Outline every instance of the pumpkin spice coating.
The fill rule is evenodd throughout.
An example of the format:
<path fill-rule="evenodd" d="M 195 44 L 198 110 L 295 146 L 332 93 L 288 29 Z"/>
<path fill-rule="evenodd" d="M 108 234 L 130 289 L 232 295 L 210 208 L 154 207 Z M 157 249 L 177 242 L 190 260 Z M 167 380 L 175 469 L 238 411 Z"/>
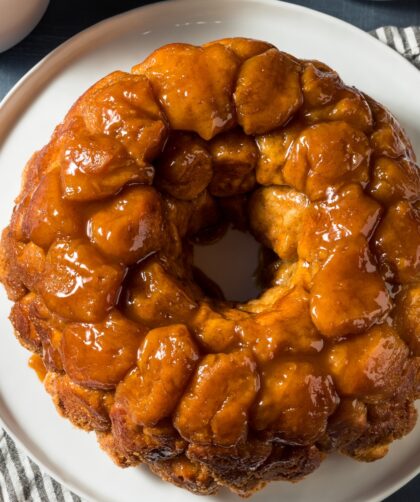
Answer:
<path fill-rule="evenodd" d="M 405 131 L 385 108 L 355 89 L 345 85 L 335 71 L 319 61 L 299 60 L 262 41 L 232 37 L 198 46 L 179 43 L 161 47 L 128 72 L 116 71 L 96 83 L 76 101 L 45 147 L 29 159 L 9 227 L 3 231 L 0 249 L 0 278 L 14 304 L 10 316 L 18 341 L 34 354 L 32 360 L 60 414 L 82 429 L 95 432 L 100 446 L 121 468 L 144 463 L 161 478 L 198 494 L 215 494 L 222 486 L 247 497 L 273 480 L 297 481 L 316 469 L 328 453 L 336 451 L 359 460 L 372 461 L 386 455 L 389 444 L 409 433 L 416 423 L 415 400 L 420 397 L 420 170 Z M 260 274 L 264 289 L 259 297 L 242 303 L 224 299 L 219 287 L 194 267 L 193 244 L 218 240 L 230 225 L 253 234 L 262 247 Z"/>

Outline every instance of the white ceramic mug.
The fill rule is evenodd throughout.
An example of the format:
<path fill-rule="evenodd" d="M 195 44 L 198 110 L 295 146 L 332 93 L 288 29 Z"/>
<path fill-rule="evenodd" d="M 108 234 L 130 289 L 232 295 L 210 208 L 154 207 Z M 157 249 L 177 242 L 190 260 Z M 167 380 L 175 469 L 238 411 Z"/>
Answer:
<path fill-rule="evenodd" d="M 48 5 L 49 0 L 0 0 L 0 52 L 4 51 L 21 41 L 38 23 L 43 15 Z"/>

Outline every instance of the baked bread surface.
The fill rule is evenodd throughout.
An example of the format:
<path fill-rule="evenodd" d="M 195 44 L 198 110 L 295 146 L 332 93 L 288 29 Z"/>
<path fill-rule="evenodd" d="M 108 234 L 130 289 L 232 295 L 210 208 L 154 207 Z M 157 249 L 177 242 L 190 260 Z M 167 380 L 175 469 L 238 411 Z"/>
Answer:
<path fill-rule="evenodd" d="M 317 468 L 326 455 L 334 450 L 366 462 L 384 457 L 391 442 L 407 434 L 417 421 L 414 403 L 420 388 L 420 173 L 411 144 L 395 118 L 373 99 L 344 84 L 336 72 L 321 62 L 299 60 L 262 41 L 234 38 L 202 45 L 172 44 L 158 49 L 128 73 L 117 71 L 99 81 L 77 100 L 44 148 L 34 154 L 26 166 L 10 225 L 4 230 L 1 243 L 0 276 L 14 305 L 10 317 L 19 341 L 42 360 L 47 372 L 44 383 L 59 412 L 80 428 L 96 432 L 100 446 L 122 467 L 144 463 L 163 479 L 200 494 L 214 494 L 222 485 L 245 497 L 274 480 L 297 481 Z M 219 288 L 193 266 L 193 244 L 221 237 L 228 224 L 252 233 L 262 246 L 259 276 L 265 290 L 258 298 L 242 303 L 224 300 Z"/>

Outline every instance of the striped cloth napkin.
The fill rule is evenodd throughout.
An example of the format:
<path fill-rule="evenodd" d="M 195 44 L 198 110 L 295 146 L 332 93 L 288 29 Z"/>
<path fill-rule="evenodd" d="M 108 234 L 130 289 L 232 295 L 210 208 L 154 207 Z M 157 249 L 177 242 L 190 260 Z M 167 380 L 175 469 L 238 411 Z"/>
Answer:
<path fill-rule="evenodd" d="M 7 433 L 0 428 L 0 502 L 82 502 L 81 498 L 67 489 L 41 470 L 31 459 L 21 452 Z M 420 27 L 397 28 L 392 26 L 378 28 L 370 33 L 400 53 L 420 69 Z"/>
<path fill-rule="evenodd" d="M 399 28 L 392 26 L 385 27 L 381 27 L 371 32 L 371 34 L 397 51 L 411 62 L 418 68 L 420 69 L 420 27 L 413 27 Z"/>

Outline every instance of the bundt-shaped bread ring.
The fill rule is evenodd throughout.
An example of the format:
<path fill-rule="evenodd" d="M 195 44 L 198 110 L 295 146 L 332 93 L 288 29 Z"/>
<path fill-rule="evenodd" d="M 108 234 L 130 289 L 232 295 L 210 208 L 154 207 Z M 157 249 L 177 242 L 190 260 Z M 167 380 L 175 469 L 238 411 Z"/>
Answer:
<path fill-rule="evenodd" d="M 345 85 L 337 74 L 323 63 L 297 59 L 264 42 L 234 37 L 202 45 L 174 44 L 161 47 L 128 73 L 117 71 L 102 79 L 77 100 L 46 146 L 28 161 L 10 225 L 2 233 L 0 276 L 14 305 L 10 317 L 19 340 L 46 367 L 45 385 L 60 413 L 85 430 L 96 431 L 100 445 L 121 467 L 145 463 L 163 479 L 200 494 L 214 494 L 222 485 L 245 497 L 273 480 L 298 480 L 316 469 L 327 453 L 336 451 L 367 462 L 384 456 L 390 443 L 410 432 L 416 421 L 414 402 L 420 393 L 420 173 L 412 147 L 400 125 L 385 108 L 355 89 Z M 251 231 L 263 247 L 260 275 L 265 288 L 261 296 L 244 303 L 223 300 L 219 288 L 193 266 L 193 242 L 219 238 L 229 224 Z"/>

